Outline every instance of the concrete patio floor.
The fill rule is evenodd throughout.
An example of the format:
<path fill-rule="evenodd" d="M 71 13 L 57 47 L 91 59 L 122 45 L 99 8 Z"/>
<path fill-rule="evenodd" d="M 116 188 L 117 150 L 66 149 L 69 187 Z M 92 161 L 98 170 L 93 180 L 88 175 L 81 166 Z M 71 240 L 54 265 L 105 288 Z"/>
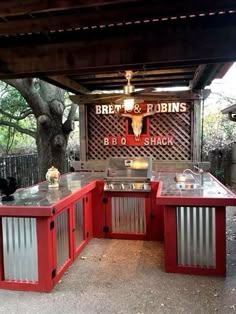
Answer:
<path fill-rule="evenodd" d="M 227 274 L 226 278 L 169 274 L 164 272 L 163 243 L 125 240 L 93 239 L 65 274 L 53 290 L 49 293 L 25 292 L 0 290 L 0 313 L 18 314 L 37 313 L 43 314 L 48 313 L 76 313 L 80 314 L 99 313 L 177 313 L 236 313 L 236 207 L 228 207 L 227 214 Z"/>

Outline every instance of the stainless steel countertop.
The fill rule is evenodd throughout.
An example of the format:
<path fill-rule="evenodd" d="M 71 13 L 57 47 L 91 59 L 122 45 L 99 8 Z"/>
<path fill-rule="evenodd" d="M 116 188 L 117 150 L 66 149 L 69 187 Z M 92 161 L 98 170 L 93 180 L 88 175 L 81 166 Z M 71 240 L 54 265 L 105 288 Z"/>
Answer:
<path fill-rule="evenodd" d="M 61 176 L 60 181 L 59 188 L 48 188 L 48 183 L 45 181 L 33 186 L 26 188 L 17 190 L 14 194 L 14 200 L 9 202 L 0 202 L 0 206 L 50 206 L 79 190 L 80 190 L 90 183 L 96 180 L 103 180 L 105 173 L 103 172 L 73 172 Z M 152 181 L 162 181 L 162 188 L 160 196 L 175 196 L 200 197 L 231 198 L 235 198 L 236 196 L 216 180 L 209 173 L 204 173 L 203 178 L 203 187 L 196 189 L 183 189 L 177 188 L 174 172 L 153 172 Z"/>
<path fill-rule="evenodd" d="M 189 189 L 179 188 L 177 183 L 175 179 L 176 173 L 172 172 L 155 172 L 153 175 L 152 180 L 157 181 L 155 180 L 162 181 L 162 189 L 159 197 L 163 196 L 196 197 L 200 197 L 207 198 L 205 197 L 216 198 L 235 198 L 236 196 L 224 186 L 216 180 L 213 176 L 208 173 L 203 173 L 203 185 L 197 188 Z M 195 181 L 198 185 L 200 182 L 200 178 L 196 174 Z"/>
<path fill-rule="evenodd" d="M 0 202 L 0 206 L 51 206 L 55 203 L 61 200 L 86 186 L 88 184 L 95 180 L 103 180 L 104 176 L 104 173 L 86 172 L 75 172 L 62 175 L 60 178 L 59 188 L 48 188 L 48 183 L 45 181 L 30 187 L 25 188 L 17 190 L 14 194 L 14 200 L 9 202 Z"/>

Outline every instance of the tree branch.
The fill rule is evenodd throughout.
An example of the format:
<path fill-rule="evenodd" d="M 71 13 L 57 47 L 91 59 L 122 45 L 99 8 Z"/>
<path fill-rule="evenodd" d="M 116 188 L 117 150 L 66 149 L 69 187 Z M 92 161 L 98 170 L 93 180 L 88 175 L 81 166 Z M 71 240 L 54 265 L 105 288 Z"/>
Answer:
<path fill-rule="evenodd" d="M 68 114 L 67 119 L 63 124 L 62 128 L 64 133 L 67 134 L 69 134 L 73 129 L 74 131 L 74 123 L 76 112 L 78 108 L 77 104 L 72 103 L 70 109 L 69 113 Z"/>
<path fill-rule="evenodd" d="M 67 117 L 67 120 L 71 121 L 74 120 L 76 112 L 78 108 L 78 105 L 73 103 L 72 102 L 70 110 Z"/>
<path fill-rule="evenodd" d="M 224 99 L 231 103 L 235 103 L 236 99 L 234 97 L 226 96 L 226 95 L 219 92 L 212 92 L 211 94 L 219 96 Z"/>
<path fill-rule="evenodd" d="M 13 119 L 17 121 L 21 120 L 25 118 L 31 114 L 32 114 L 34 113 L 30 110 L 28 110 L 23 113 L 19 116 L 15 116 L 10 114 L 10 113 L 3 111 L 5 110 L 0 109 L 0 113 L 11 119 Z"/>
<path fill-rule="evenodd" d="M 45 102 L 39 94 L 35 87 L 33 83 L 33 79 L 9 79 L 7 80 L 2 80 L 6 83 L 7 83 L 17 89 L 25 99 L 35 115 L 37 117 L 43 114 L 50 114 L 49 111 L 47 104 Z"/>
<path fill-rule="evenodd" d="M 3 125 L 1 126 L 6 126 L 11 127 L 20 132 L 28 135 L 34 138 L 36 138 L 36 133 L 28 129 L 26 129 L 21 127 L 15 123 L 8 121 L 0 121 L 0 126 Z"/>

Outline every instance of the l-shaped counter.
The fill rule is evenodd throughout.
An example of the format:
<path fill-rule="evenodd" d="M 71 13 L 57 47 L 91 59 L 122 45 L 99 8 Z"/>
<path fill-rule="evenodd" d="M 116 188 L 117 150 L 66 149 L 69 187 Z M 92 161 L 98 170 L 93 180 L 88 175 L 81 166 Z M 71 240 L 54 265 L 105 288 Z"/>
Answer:
<path fill-rule="evenodd" d="M 48 188 L 47 182 L 42 182 L 38 184 L 15 192 L 13 201 L 0 203 L 0 288 L 21 290 L 50 291 L 91 238 L 114 238 L 164 241 L 165 259 L 165 271 L 172 272 L 212 275 L 226 275 L 225 230 L 225 214 L 226 206 L 236 206 L 236 195 L 229 190 L 208 173 L 203 173 L 203 181 L 201 185 L 184 186 L 176 182 L 176 172 L 153 172 L 150 192 L 134 192 L 130 191 L 114 192 L 104 192 L 104 172 L 73 172 L 61 176 L 59 188 Z"/>

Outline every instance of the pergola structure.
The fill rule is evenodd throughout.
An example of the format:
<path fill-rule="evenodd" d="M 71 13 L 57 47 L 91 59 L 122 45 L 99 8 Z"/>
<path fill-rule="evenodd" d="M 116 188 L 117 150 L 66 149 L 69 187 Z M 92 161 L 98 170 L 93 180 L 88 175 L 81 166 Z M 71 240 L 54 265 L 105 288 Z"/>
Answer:
<path fill-rule="evenodd" d="M 132 79 L 132 84 L 137 88 L 152 88 L 177 86 L 188 87 L 189 91 L 179 94 L 181 99 L 199 100 L 205 86 L 210 84 L 213 78 L 221 78 L 236 59 L 236 4 L 234 0 L 205 0 L 191 1 L 185 0 L 177 2 L 173 0 L 160 1 L 128 0 L 104 0 L 76 1 L 50 0 L 8 1 L 3 0 L 0 4 L 0 79 L 38 77 L 79 95 L 75 100 L 82 104 L 87 95 L 96 90 L 114 90 L 121 89 L 126 82 L 124 75 L 124 70 L 131 70 L 137 73 Z M 193 132 L 195 137 L 192 141 L 194 149 L 193 159 L 199 159 L 200 136 L 199 125 L 195 124 Z M 81 124 L 81 159 L 86 161 L 86 143 L 83 138 L 86 126 Z M 195 122 L 200 120 L 200 111 L 195 110 Z M 155 96 L 160 94 L 151 92 L 146 98 Z M 174 96 L 171 94 L 162 94 L 162 98 Z M 81 118 L 84 111 L 81 107 Z"/>
<path fill-rule="evenodd" d="M 236 57 L 236 0 L 164 0 L 85 0 L 1 0 L 0 5 L 0 79 L 38 77 L 75 93 L 74 100 L 80 104 L 80 162 L 92 160 L 98 172 L 99 161 L 103 162 L 113 156 L 116 162 L 110 162 L 104 181 L 104 167 L 101 173 L 74 172 L 62 176 L 59 187 L 50 189 L 45 181 L 31 188 L 18 190 L 12 203 L 0 204 L 0 288 L 40 291 L 50 291 L 91 238 L 114 238 L 140 240 L 164 241 L 165 271 L 171 272 L 225 276 L 226 272 L 226 227 L 225 220 L 226 206 L 236 206 L 236 196 L 209 174 L 200 169 L 196 163 L 200 160 L 200 122 L 201 118 L 200 103 L 204 95 L 203 90 L 214 78 L 222 77 Z M 123 111 L 124 120 L 118 118 L 112 104 L 85 105 L 83 101 L 95 90 L 119 90 L 126 82 L 123 72 L 128 70 L 137 72 L 131 83 L 139 89 L 178 86 L 189 87 L 188 91 L 181 93 L 159 94 L 155 91 L 145 97 L 156 97 L 156 101 L 135 103 L 138 107 L 138 112 L 132 107 L 132 114 Z M 47 179 L 53 185 L 55 177 L 48 174 Z M 148 105 L 157 107 L 148 111 Z"/>
<path fill-rule="evenodd" d="M 97 89 L 104 90 L 117 89 L 124 85 L 125 79 L 121 72 L 127 69 L 140 72 L 133 78 L 133 84 L 138 88 L 180 86 L 189 86 L 192 91 L 198 91 L 211 82 L 213 78 L 222 76 L 228 67 L 227 63 L 236 60 L 236 3 L 232 0 L 217 0 L 213 2 L 209 0 L 190 1 L 186 0 L 177 2 L 173 0 L 159 1 L 117 0 L 65 1 L 59 0 L 51 1 L 47 0 L 9 1 L 0 2 L 0 78 L 13 78 L 36 77 L 43 78 L 72 92 L 83 94 Z"/>

